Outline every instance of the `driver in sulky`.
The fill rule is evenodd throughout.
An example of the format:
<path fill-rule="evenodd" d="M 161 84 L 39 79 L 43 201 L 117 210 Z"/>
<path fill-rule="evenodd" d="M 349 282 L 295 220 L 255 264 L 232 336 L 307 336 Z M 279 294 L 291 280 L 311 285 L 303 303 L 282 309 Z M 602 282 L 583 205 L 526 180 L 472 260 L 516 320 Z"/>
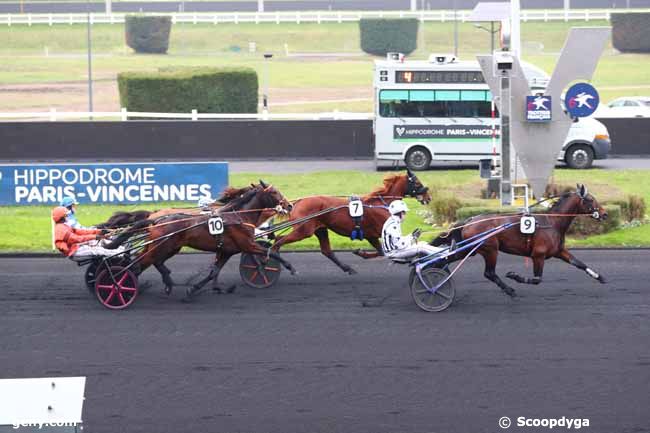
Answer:
<path fill-rule="evenodd" d="M 389 211 L 391 215 L 384 224 L 382 230 L 382 248 L 385 256 L 392 259 L 408 259 L 416 257 L 420 255 L 427 255 L 439 252 L 445 249 L 432 246 L 424 242 L 417 242 L 422 230 L 418 228 L 410 235 L 402 235 L 401 225 L 408 210 L 405 202 L 401 200 L 395 200 L 389 204 Z"/>

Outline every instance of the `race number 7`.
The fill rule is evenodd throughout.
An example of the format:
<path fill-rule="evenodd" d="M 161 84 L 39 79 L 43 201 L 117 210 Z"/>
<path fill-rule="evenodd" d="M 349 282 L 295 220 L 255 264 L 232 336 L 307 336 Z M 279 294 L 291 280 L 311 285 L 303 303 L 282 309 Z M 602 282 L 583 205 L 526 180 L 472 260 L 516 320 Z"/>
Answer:
<path fill-rule="evenodd" d="M 218 235 L 223 233 L 224 231 L 224 226 L 223 219 L 220 217 L 213 217 L 207 220 L 209 233 L 212 235 Z"/>
<path fill-rule="evenodd" d="M 520 222 L 520 232 L 523 234 L 531 234 L 535 233 L 535 232 L 536 226 L 535 228 L 536 223 L 535 218 L 532 216 L 522 216 Z"/>
<path fill-rule="evenodd" d="M 364 211 L 363 206 L 363 204 L 361 200 L 351 200 L 349 203 L 349 212 L 350 216 L 354 218 L 362 216 Z"/>

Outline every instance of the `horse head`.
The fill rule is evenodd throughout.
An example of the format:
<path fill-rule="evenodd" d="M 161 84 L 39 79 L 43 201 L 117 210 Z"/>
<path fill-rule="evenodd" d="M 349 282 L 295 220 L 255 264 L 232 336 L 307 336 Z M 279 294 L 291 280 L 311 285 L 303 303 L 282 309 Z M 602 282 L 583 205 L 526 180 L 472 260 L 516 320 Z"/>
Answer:
<path fill-rule="evenodd" d="M 429 193 L 429 188 L 423 185 L 416 175 L 409 169 L 407 167 L 406 182 L 406 189 L 403 195 L 413 197 L 417 199 L 421 204 L 428 204 L 432 199 Z"/>
<path fill-rule="evenodd" d="M 293 207 L 291 203 L 274 187 L 265 183 L 260 179 L 261 192 L 257 193 L 263 208 L 274 208 L 278 213 L 287 214 L 291 211 Z"/>
<path fill-rule="evenodd" d="M 575 193 L 580 200 L 578 204 L 578 211 L 575 213 L 587 214 L 591 214 L 592 217 L 597 220 L 606 220 L 608 216 L 607 212 L 598 202 L 593 195 L 589 194 L 587 189 L 584 184 L 578 184 L 577 189 Z"/>

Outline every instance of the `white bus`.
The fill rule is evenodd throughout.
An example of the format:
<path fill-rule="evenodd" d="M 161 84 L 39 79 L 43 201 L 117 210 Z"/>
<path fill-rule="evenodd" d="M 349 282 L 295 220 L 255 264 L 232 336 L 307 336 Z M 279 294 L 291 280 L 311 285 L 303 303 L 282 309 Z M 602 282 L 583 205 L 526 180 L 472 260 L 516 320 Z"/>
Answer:
<path fill-rule="evenodd" d="M 497 112 L 492 110 L 492 96 L 488 86 L 485 82 L 478 62 L 459 61 L 451 55 L 432 55 L 428 61 L 402 61 L 402 55 L 388 53 L 389 60 L 375 61 L 374 80 L 374 111 L 375 159 L 377 166 L 383 162 L 404 163 L 410 168 L 416 170 L 426 170 L 432 161 L 477 161 L 491 158 L 500 154 L 500 144 L 496 137 L 499 121 Z M 583 119 L 572 127 L 564 147 L 558 158 L 577 168 L 588 168 L 594 159 L 606 158 L 610 148 L 609 136 L 604 125 L 594 119 Z M 526 63 L 524 69 L 533 90 L 545 88 L 549 78 L 544 72 Z"/>

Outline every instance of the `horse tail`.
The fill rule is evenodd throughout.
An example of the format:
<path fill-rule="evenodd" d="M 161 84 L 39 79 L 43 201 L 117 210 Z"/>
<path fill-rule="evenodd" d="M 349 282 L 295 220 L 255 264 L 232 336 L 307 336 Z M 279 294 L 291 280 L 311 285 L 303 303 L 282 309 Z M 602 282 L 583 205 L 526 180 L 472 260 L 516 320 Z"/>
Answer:
<path fill-rule="evenodd" d="M 448 231 L 439 235 L 439 236 L 432 240 L 430 244 L 433 246 L 450 245 L 454 239 L 457 243 L 463 241 L 462 234 L 462 229 L 465 225 L 462 223 L 455 223 Z"/>
<path fill-rule="evenodd" d="M 102 246 L 107 249 L 116 249 L 135 235 L 139 233 L 141 229 L 143 229 L 154 223 L 154 220 L 144 219 L 146 220 L 141 220 L 134 223 L 133 226 L 124 232 L 118 235 L 109 242 L 104 243 Z"/>
<path fill-rule="evenodd" d="M 137 210 L 139 211 L 127 212 L 117 212 L 112 215 L 106 222 L 97 225 L 96 227 L 102 229 L 113 229 L 129 225 L 139 221 L 145 220 L 153 213 L 145 210 Z"/>

